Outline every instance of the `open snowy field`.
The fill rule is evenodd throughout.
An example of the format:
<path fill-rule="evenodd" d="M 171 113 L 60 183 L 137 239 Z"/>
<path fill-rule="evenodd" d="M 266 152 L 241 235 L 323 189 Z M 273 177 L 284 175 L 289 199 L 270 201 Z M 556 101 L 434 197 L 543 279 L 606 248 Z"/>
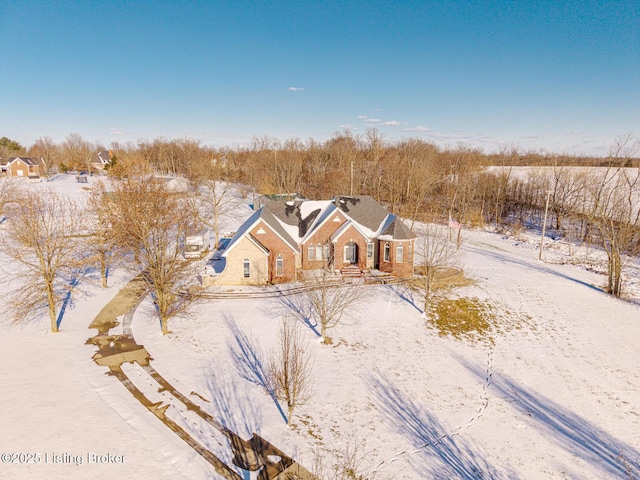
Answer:
<path fill-rule="evenodd" d="M 458 339 L 442 334 L 399 289 L 383 286 L 367 287 L 366 300 L 353 307 L 346 323 L 330 331 L 334 345 L 321 345 L 313 330 L 302 327 L 313 362 L 311 399 L 294 412 L 293 427 L 287 427 L 271 398 L 249 381 L 238 358 L 248 351 L 266 356 L 276 344 L 279 322 L 291 306 L 280 299 L 206 300 L 169 325 L 173 333 L 162 337 L 147 300 L 138 308 L 133 321 L 134 338 L 150 352 L 154 366 L 168 381 L 230 429 L 248 439 L 254 431 L 310 469 L 319 453 L 328 467 L 348 449 L 358 448 L 361 470 L 378 479 L 472 478 L 575 479 L 636 478 L 640 476 L 640 270 L 637 259 L 629 271 L 629 302 L 611 298 L 599 290 L 606 280 L 597 268 L 586 269 L 574 264 L 583 256 L 597 265 L 597 253 L 574 251 L 548 240 L 541 263 L 535 237 L 507 238 L 490 232 L 463 231 L 462 266 L 473 283 L 450 294 L 478 299 L 492 306 L 495 320 L 490 331 Z M 40 455 L 40 463 L 21 464 L 18 456 L 1 457 L 0 478 L 12 479 L 158 478 L 219 479 L 209 464 L 137 402 L 123 386 L 90 359 L 96 348 L 84 342 L 96 333 L 87 328 L 92 319 L 131 277 L 125 270 L 117 270 L 105 291 L 90 284 L 66 311 L 59 334 L 48 333 L 48 320 L 20 326 L 0 325 L 0 454 Z M 84 190 L 69 177 L 62 176 L 50 184 L 81 197 Z M 227 445 L 203 430 L 200 442 L 223 452 Z M 187 415 L 170 406 L 166 413 L 177 421 L 189 422 Z"/>

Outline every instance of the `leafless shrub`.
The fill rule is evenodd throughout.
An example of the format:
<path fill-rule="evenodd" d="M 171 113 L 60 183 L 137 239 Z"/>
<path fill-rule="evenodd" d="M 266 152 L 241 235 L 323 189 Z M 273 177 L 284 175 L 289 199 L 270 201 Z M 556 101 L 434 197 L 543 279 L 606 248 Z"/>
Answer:
<path fill-rule="evenodd" d="M 279 345 L 272 353 L 268 362 L 268 383 L 273 389 L 275 395 L 278 400 L 285 403 L 287 407 L 287 424 L 291 424 L 293 413 L 296 408 L 309 400 L 311 392 L 311 378 L 312 362 L 308 350 L 308 343 L 303 338 L 299 324 L 295 320 L 285 316 L 282 320 L 279 332 Z"/>

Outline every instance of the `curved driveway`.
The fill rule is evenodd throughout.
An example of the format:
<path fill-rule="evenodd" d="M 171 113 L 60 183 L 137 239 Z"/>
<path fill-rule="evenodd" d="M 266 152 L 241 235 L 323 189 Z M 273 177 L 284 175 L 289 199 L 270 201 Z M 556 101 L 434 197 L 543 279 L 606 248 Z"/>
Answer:
<path fill-rule="evenodd" d="M 89 326 L 90 329 L 98 329 L 98 334 L 88 339 L 86 343 L 96 345 L 98 350 L 92 358 L 98 365 L 109 367 L 109 374 L 117 378 L 132 394 L 136 399 L 177 435 L 209 462 L 221 477 L 231 480 L 242 480 L 241 476 L 234 470 L 223 462 L 192 435 L 165 414 L 170 405 L 180 405 L 180 410 L 193 412 L 228 439 L 234 455 L 232 461 L 236 466 L 249 471 L 259 471 L 257 480 L 273 480 L 287 478 L 287 474 L 295 474 L 300 480 L 315 480 L 314 476 L 284 453 L 254 433 L 250 440 L 246 441 L 227 428 L 177 390 L 152 367 L 149 353 L 143 346 L 136 343 L 131 330 L 131 320 L 136 309 L 146 295 L 146 288 L 142 279 L 139 275 L 126 285 L 99 313 Z M 136 362 L 157 385 L 158 392 L 168 392 L 172 397 L 171 403 L 153 402 L 143 394 L 122 369 L 122 363 L 131 363 Z M 111 330 L 121 325 L 117 318 L 123 316 L 123 334 L 111 334 Z M 271 458 L 280 458 L 276 463 Z"/>

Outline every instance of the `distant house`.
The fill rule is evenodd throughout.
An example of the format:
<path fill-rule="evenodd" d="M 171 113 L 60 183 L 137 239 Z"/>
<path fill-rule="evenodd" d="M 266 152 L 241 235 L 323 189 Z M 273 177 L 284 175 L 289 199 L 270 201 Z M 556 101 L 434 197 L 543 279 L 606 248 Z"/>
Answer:
<path fill-rule="evenodd" d="M 38 179 L 44 175 L 44 166 L 40 160 L 28 157 L 11 157 L 6 165 L 6 172 L 8 176 L 17 177 L 22 177 L 34 179 Z"/>
<path fill-rule="evenodd" d="M 91 171 L 101 171 L 105 169 L 105 166 L 109 165 L 113 157 L 113 151 L 100 151 L 92 158 L 88 166 Z"/>
<path fill-rule="evenodd" d="M 390 213 L 370 196 L 340 196 L 330 200 L 317 201 L 303 200 L 281 201 L 268 201 L 245 222 L 230 241 L 212 259 L 210 274 L 202 279 L 205 285 L 255 285 L 295 281 L 298 271 L 328 268 L 346 275 L 361 274 L 374 269 L 396 276 L 409 276 L 413 274 L 413 259 L 415 235 L 398 217 Z"/>
<path fill-rule="evenodd" d="M 305 197 L 298 193 L 294 193 L 290 194 L 286 193 L 282 193 L 278 194 L 269 194 L 261 195 L 255 198 L 253 205 L 253 210 L 256 211 L 260 209 L 264 205 L 268 202 L 277 201 L 285 201 L 306 200 Z"/>

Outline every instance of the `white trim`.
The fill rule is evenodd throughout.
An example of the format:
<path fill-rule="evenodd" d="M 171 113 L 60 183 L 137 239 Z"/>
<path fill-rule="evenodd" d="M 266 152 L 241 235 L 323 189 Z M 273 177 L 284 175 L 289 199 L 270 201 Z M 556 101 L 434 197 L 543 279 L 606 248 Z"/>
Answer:
<path fill-rule="evenodd" d="M 368 243 L 371 240 L 369 236 L 358 227 L 358 224 L 349 219 L 337 230 L 330 236 L 331 241 L 335 243 L 340 237 L 343 233 L 347 231 L 350 226 L 352 226 L 358 231 Z"/>
<path fill-rule="evenodd" d="M 348 222 L 349 220 L 333 203 L 332 200 L 325 210 L 316 221 L 308 230 L 306 235 L 301 240 L 301 245 L 312 239 L 313 235 L 317 232 L 320 227 L 327 222 L 332 218 L 334 213 L 333 210 L 335 210 L 335 213 L 339 213 L 345 222 Z"/>
<path fill-rule="evenodd" d="M 375 246 L 373 242 L 369 241 L 368 243 L 367 241 L 367 259 L 373 259 L 375 254 Z"/>

